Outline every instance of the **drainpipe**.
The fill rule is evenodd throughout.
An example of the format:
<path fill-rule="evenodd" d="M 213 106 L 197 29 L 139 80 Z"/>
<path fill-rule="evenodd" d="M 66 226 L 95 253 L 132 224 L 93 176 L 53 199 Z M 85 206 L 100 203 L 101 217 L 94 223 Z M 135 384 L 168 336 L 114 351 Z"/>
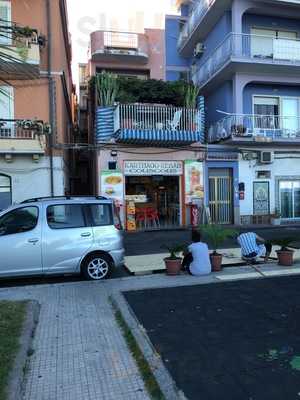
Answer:
<path fill-rule="evenodd" d="M 47 49 L 48 63 L 48 84 L 49 106 L 49 116 L 51 128 L 51 132 L 48 138 L 49 148 L 50 170 L 50 184 L 51 196 L 54 196 L 54 179 L 53 158 L 53 145 L 54 141 L 53 139 L 55 132 L 55 117 L 54 112 L 55 108 L 54 87 L 54 83 L 53 79 L 51 75 L 52 67 L 52 32 L 51 21 L 52 23 L 51 15 L 51 11 L 50 0 L 46 0 L 47 27 L 47 41 L 48 45 Z"/>

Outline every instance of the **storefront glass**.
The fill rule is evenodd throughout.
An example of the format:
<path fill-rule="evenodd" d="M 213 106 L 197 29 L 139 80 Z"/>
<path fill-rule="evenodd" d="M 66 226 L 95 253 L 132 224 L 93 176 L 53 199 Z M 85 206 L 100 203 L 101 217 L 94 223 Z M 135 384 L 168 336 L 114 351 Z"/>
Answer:
<path fill-rule="evenodd" d="M 159 175 L 157 176 L 130 176 L 126 177 L 125 188 L 126 186 L 126 202 L 134 202 L 135 206 L 135 211 L 136 229 L 147 229 L 167 227 L 175 227 L 180 225 L 180 191 L 179 176 L 165 176 Z"/>
<path fill-rule="evenodd" d="M 279 185 L 280 196 L 280 200 L 281 216 L 283 218 L 289 219 L 296 218 L 300 218 L 300 181 L 281 181 Z"/>

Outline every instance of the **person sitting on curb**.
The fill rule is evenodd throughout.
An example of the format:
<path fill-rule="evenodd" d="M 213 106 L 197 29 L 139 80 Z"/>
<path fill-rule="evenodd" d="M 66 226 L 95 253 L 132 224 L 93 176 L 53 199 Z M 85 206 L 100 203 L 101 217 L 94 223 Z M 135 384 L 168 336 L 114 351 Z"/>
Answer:
<path fill-rule="evenodd" d="M 189 274 L 196 276 L 206 275 L 211 273 L 211 266 L 209 254 L 209 250 L 207 244 L 201 241 L 201 232 L 194 230 L 192 232 L 192 241 L 193 243 L 188 246 L 188 251 L 185 255 L 182 264 L 182 269 L 187 270 Z"/>
<path fill-rule="evenodd" d="M 249 260 L 254 260 L 259 257 L 264 257 L 264 262 L 267 263 L 272 250 L 272 244 L 268 243 L 264 239 L 253 232 L 247 232 L 245 233 L 241 233 L 237 238 L 238 243 L 241 247 L 242 257 Z"/>

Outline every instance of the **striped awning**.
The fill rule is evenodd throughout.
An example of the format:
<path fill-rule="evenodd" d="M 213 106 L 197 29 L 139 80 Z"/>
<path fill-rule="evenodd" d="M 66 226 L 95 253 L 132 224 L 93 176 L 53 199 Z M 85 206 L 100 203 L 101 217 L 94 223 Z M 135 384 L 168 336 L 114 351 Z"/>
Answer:
<path fill-rule="evenodd" d="M 153 130 L 146 130 L 128 129 L 124 129 L 119 131 L 116 138 L 117 142 L 123 143 L 134 144 L 141 144 L 165 146 L 176 146 L 190 144 L 199 142 L 202 143 L 204 142 L 204 138 L 202 132 L 190 131 L 185 131 Z"/>

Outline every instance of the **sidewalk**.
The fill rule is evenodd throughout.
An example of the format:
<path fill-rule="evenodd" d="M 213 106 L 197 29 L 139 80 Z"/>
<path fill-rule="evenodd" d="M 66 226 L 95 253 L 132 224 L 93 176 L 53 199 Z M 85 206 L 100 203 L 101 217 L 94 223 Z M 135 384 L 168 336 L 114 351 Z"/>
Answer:
<path fill-rule="evenodd" d="M 121 292 L 128 290 L 196 285 L 208 283 L 222 283 L 221 279 L 231 280 L 245 278 L 262 278 L 249 267 L 228 268 L 219 273 L 204 277 L 195 277 L 184 275 L 169 277 L 163 274 L 138 277 L 130 277 L 99 282 L 80 282 L 63 284 L 30 286 L 0 289 L 0 299 L 35 299 L 41 303 L 40 318 L 34 341 L 34 349 L 26 376 L 24 400 L 134 400 L 149 399 L 142 380 L 117 324 L 110 304 L 108 300 L 111 295 L 118 300 L 125 315 L 130 314 Z M 273 273 L 291 273 L 290 269 L 282 268 L 276 265 L 263 266 L 261 270 Z M 159 365 L 159 360 L 149 345 L 138 323 L 135 328 L 147 344 L 148 354 L 152 351 L 152 356 Z M 166 370 L 161 379 L 160 384 L 173 386 Z M 292 268 L 292 273 L 300 273 L 300 263 Z M 174 400 L 178 398 L 171 394 L 167 399 Z M 165 370 L 164 366 L 160 365 L 161 370 Z"/>

